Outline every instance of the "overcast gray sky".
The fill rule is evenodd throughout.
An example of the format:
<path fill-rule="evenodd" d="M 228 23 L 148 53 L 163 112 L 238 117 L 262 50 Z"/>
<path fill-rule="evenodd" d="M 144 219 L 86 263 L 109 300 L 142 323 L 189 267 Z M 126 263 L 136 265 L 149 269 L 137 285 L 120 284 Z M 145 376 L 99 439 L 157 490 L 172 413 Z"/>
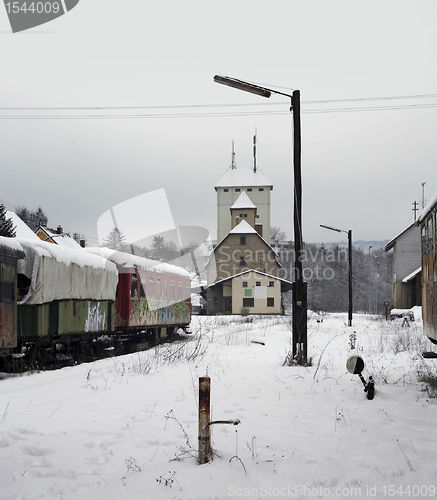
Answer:
<path fill-rule="evenodd" d="M 412 202 L 421 203 L 423 181 L 427 199 L 437 190 L 437 2 L 430 0 L 376 0 L 356 1 L 234 0 L 210 1 L 83 0 L 66 15 L 31 30 L 13 34 L 4 7 L 0 5 L 0 153 L 1 171 L 0 198 L 9 209 L 22 204 L 33 210 L 42 205 L 51 223 L 95 238 L 98 218 L 113 206 L 147 192 L 164 187 L 176 224 L 205 226 L 216 238 L 216 194 L 213 187 L 231 163 L 232 140 L 235 144 L 237 166 L 252 163 L 252 137 L 257 129 L 258 166 L 273 184 L 271 222 L 283 229 L 292 240 L 292 120 L 287 99 L 276 95 L 267 99 L 213 83 L 213 75 L 222 74 L 287 91 L 301 90 L 302 107 L 303 238 L 310 242 L 339 240 L 338 235 L 319 227 L 320 223 L 353 230 L 354 240 L 391 239 L 413 221 Z"/>

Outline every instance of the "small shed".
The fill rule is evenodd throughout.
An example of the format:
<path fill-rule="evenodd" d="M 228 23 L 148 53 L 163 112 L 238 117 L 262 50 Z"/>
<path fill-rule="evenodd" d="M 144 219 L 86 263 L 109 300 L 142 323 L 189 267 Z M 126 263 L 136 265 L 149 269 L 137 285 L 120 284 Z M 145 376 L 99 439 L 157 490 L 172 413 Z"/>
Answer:
<path fill-rule="evenodd" d="M 0 237 L 0 354 L 8 354 L 17 344 L 17 260 L 25 258 L 25 254 L 21 245 L 14 238 Z"/>

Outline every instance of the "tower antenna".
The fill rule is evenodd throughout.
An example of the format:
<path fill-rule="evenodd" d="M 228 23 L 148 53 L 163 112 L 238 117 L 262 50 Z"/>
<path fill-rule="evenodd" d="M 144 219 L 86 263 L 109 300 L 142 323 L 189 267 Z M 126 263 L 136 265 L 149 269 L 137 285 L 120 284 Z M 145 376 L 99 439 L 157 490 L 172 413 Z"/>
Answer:
<path fill-rule="evenodd" d="M 234 141 L 232 141 L 232 153 L 231 168 L 234 169 L 236 168 L 235 163 L 235 154 L 234 145 Z"/>

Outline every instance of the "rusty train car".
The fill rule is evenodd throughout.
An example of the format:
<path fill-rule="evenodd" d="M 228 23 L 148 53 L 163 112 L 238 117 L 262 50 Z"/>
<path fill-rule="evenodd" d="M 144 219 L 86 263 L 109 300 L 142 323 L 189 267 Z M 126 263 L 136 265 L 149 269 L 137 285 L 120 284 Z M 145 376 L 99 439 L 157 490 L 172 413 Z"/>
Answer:
<path fill-rule="evenodd" d="M 0 354 L 8 354 L 17 344 L 17 261 L 26 257 L 21 245 L 12 238 L 0 237 Z"/>
<path fill-rule="evenodd" d="M 176 333 L 179 329 L 187 330 L 191 320 L 191 276 L 186 270 L 180 267 L 134 255 L 105 248 L 86 248 L 84 251 L 100 255 L 117 266 L 119 278 L 115 301 L 115 331 L 128 333 L 142 331 L 150 335 L 160 338 Z"/>
<path fill-rule="evenodd" d="M 432 343 L 437 344 L 437 192 L 432 199 L 426 205 L 417 221 L 421 228 L 422 273 L 422 313 L 424 334 L 430 339 Z"/>
<path fill-rule="evenodd" d="M 87 361 L 112 354 L 119 354 L 144 349 L 174 334 L 180 329 L 187 331 L 191 320 L 191 282 L 189 273 L 179 267 L 104 248 L 68 249 L 47 242 L 14 238 L 14 244 L 20 246 L 11 252 L 16 256 L 2 255 L 5 279 L 10 281 L 8 285 L 1 283 L 2 298 L 7 287 L 17 290 L 15 305 L 15 324 L 8 320 L 0 323 L 2 335 L 8 324 L 16 333 L 9 336 L 12 340 L 3 350 L 0 362 L 4 370 L 20 371 L 20 366 L 24 369 L 56 367 L 65 364 Z M 16 258 L 16 273 L 11 272 L 9 260 Z"/>

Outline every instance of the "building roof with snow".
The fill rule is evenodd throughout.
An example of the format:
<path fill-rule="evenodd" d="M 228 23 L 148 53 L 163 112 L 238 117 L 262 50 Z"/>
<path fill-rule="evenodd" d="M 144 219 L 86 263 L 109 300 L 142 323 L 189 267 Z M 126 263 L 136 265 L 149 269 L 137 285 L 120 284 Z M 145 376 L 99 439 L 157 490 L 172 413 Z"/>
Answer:
<path fill-rule="evenodd" d="M 256 208 L 255 204 L 251 201 L 247 194 L 243 191 L 240 195 L 236 201 L 231 207 L 231 209 L 242 209 L 247 208 L 256 209 Z"/>
<path fill-rule="evenodd" d="M 266 186 L 273 190 L 273 185 L 262 172 L 258 168 L 254 171 L 253 167 L 243 166 L 238 167 L 231 165 L 215 186 L 215 190 L 220 187 L 239 187 L 248 186 L 246 187 L 255 186 Z"/>
<path fill-rule="evenodd" d="M 258 234 L 258 233 L 247 221 L 243 219 L 240 223 L 231 230 L 229 234 L 249 234 L 254 233 Z M 261 236 L 259 238 L 263 239 Z"/>
<path fill-rule="evenodd" d="M 12 219 L 13 224 L 15 227 L 15 233 L 17 238 L 34 239 L 39 239 L 38 237 L 26 223 L 15 213 L 11 211 L 6 211 L 6 217 Z"/>

